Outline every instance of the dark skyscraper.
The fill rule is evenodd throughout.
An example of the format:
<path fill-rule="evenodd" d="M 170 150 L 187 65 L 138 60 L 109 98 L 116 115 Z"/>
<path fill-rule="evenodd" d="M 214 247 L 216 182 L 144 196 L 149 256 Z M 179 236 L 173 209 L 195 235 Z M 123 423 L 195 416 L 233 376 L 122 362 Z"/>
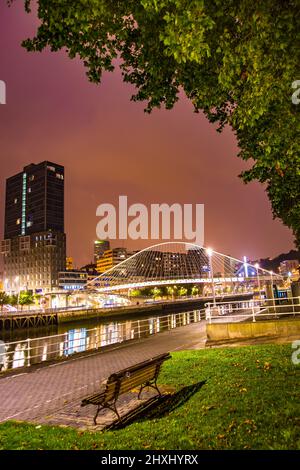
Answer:
<path fill-rule="evenodd" d="M 41 163 L 26 166 L 22 172 L 7 179 L 6 186 L 5 221 L 5 239 L 2 243 L 1 251 L 4 256 L 4 275 L 5 289 L 12 292 L 28 289 L 38 292 L 49 292 L 58 287 L 58 273 L 65 270 L 66 254 L 66 239 L 64 231 L 64 166 L 46 161 Z"/>
<path fill-rule="evenodd" d="M 46 161 L 39 164 L 33 164 L 26 166 L 22 172 L 12 177 L 7 179 L 6 188 L 5 227 L 5 239 L 22 235 L 30 235 L 37 232 L 52 230 L 60 232 L 64 232 L 64 167 Z"/>

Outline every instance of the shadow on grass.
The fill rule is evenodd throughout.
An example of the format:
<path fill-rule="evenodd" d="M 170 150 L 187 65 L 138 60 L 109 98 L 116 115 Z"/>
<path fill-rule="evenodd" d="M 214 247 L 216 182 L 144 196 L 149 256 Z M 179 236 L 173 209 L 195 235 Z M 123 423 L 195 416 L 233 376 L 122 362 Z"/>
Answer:
<path fill-rule="evenodd" d="M 148 401 L 126 415 L 122 417 L 122 421 L 116 421 L 107 427 L 106 430 L 114 430 L 121 429 L 135 422 L 140 422 L 148 420 L 161 418 L 168 415 L 171 412 L 185 404 L 193 395 L 199 391 L 206 382 L 207 381 L 202 381 L 195 384 L 190 385 L 183 388 L 176 393 L 153 397 Z"/>

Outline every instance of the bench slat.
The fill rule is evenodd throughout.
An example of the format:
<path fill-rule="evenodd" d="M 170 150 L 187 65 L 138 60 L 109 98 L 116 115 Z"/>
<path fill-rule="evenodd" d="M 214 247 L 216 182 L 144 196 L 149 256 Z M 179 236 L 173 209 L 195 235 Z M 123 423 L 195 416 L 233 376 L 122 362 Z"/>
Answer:
<path fill-rule="evenodd" d="M 153 370 L 151 370 L 145 373 L 142 373 L 138 375 L 133 375 L 133 376 L 123 380 L 120 387 L 119 394 L 124 393 L 139 385 L 141 385 L 145 383 L 154 379 L 156 375 L 156 368 Z"/>
<path fill-rule="evenodd" d="M 127 374 L 125 373 L 132 373 L 138 370 L 146 367 L 150 365 L 161 363 L 162 364 L 163 362 L 171 357 L 169 353 L 161 355 L 160 355 L 148 360 L 130 367 L 129 367 L 111 375 L 110 377 L 119 377 L 125 375 Z"/>
<path fill-rule="evenodd" d="M 81 402 L 85 403 L 96 404 L 103 402 L 107 402 L 114 398 L 117 384 L 116 382 L 112 382 L 112 383 L 107 384 L 105 390 L 99 393 L 96 393 L 86 398 Z"/>

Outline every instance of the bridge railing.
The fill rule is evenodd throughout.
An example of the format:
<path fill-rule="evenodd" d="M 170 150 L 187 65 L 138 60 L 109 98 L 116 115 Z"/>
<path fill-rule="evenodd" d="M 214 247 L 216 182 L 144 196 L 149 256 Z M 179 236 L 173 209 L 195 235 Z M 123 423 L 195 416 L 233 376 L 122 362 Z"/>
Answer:
<path fill-rule="evenodd" d="M 92 312 L 90 313 L 100 310 L 107 311 L 111 309 L 123 311 L 124 310 L 137 308 L 138 305 L 134 304 L 128 305 L 108 305 L 104 307 L 98 306 L 92 307 L 88 307 L 85 305 L 65 307 L 50 308 L 44 309 L 31 309 L 11 311 L 6 311 L 0 312 L 0 316 L 10 317 L 14 316 L 37 315 L 47 315 L 56 314 L 62 312 L 83 311 L 87 313 Z"/>
<path fill-rule="evenodd" d="M 206 319 L 209 323 L 216 322 L 233 322 L 249 320 L 250 317 L 254 323 L 259 320 L 274 319 L 294 316 L 295 317 L 300 315 L 300 297 L 279 298 L 271 297 L 273 298 L 259 299 L 253 299 L 240 301 L 218 302 L 207 302 L 205 312 Z"/>
<path fill-rule="evenodd" d="M 22 315 L 33 314 L 31 315 L 40 314 L 54 314 L 58 312 L 60 310 L 65 310 L 69 311 L 85 308 L 84 306 L 69 306 L 71 307 L 57 308 L 44 308 L 46 309 L 39 308 L 39 309 L 26 307 L 22 309 L 12 310 L 1 310 L 0 313 L 1 316 L 7 316 L 7 317 L 15 315 Z"/>
<path fill-rule="evenodd" d="M 35 338 L 28 338 L 24 340 L 9 342 L 5 342 L 4 345 L 0 350 L 0 367 L 2 364 L 2 371 L 19 368 L 41 363 L 48 361 L 67 358 L 77 353 L 83 353 L 87 351 L 94 351 L 101 350 L 108 346 L 118 347 L 122 342 L 136 340 L 192 323 L 200 322 L 205 316 L 204 310 L 193 310 L 184 313 L 170 314 L 138 320 L 131 320 L 107 323 L 90 329 L 82 328 L 73 329 L 61 334 L 54 335 Z M 4 348 L 4 353 L 1 352 Z"/>

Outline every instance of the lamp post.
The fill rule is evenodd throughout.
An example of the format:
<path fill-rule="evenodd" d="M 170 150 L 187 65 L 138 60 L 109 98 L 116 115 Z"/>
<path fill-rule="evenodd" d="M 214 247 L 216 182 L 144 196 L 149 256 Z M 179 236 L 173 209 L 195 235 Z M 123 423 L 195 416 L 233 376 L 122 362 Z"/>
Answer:
<path fill-rule="evenodd" d="M 210 274 L 212 286 L 213 300 L 213 304 L 215 308 L 216 305 L 216 299 L 214 281 L 214 275 L 213 271 L 212 260 L 213 250 L 210 248 L 209 247 L 206 251 L 209 258 L 209 264 Z"/>
<path fill-rule="evenodd" d="M 288 289 L 289 287 L 292 302 L 293 310 L 294 317 L 295 317 L 295 313 L 294 300 L 292 289 L 292 272 L 289 271 L 288 274 Z"/>
<path fill-rule="evenodd" d="M 272 297 L 273 305 L 275 308 L 275 300 L 274 296 L 273 281 L 273 270 L 270 271 L 271 277 L 271 287 Z"/>
<path fill-rule="evenodd" d="M 248 268 L 247 257 L 245 256 L 243 257 L 244 263 L 243 262 L 244 266 L 244 275 L 246 287 L 247 290 L 247 280 L 249 276 Z M 245 291 L 245 288 L 244 289 Z"/>
<path fill-rule="evenodd" d="M 17 303 L 19 307 L 20 295 L 20 289 L 19 276 L 16 276 L 15 279 L 15 284 L 19 283 L 18 284 L 17 294 Z"/>
<path fill-rule="evenodd" d="M 261 299 L 261 288 L 259 276 L 259 270 L 258 272 L 259 266 L 259 264 L 257 263 L 255 264 L 257 279 L 259 294 L 259 299 Z"/>
<path fill-rule="evenodd" d="M 6 278 L 4 282 L 4 288 L 5 292 L 6 292 L 10 291 L 8 290 L 9 284 L 9 279 Z"/>
<path fill-rule="evenodd" d="M 292 271 L 291 273 L 289 270 L 288 275 L 289 289 L 291 289 L 292 279 Z"/>
<path fill-rule="evenodd" d="M 245 256 L 243 257 L 244 263 L 244 270 L 245 278 L 248 278 L 248 266 L 247 257 Z"/>

